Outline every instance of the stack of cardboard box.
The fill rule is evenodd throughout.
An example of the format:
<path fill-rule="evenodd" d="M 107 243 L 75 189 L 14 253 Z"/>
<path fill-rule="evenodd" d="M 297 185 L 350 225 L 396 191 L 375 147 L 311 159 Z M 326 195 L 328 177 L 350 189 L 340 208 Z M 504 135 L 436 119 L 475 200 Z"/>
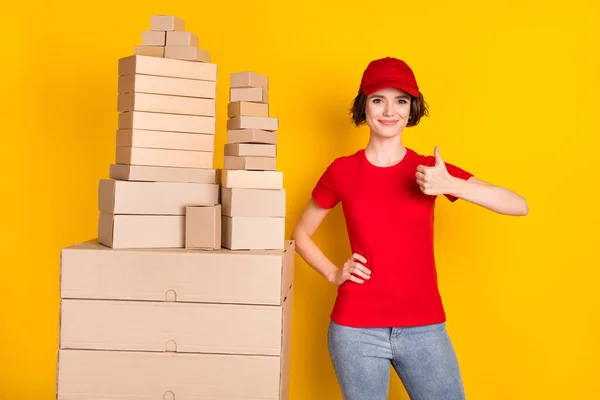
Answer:
<path fill-rule="evenodd" d="M 232 73 L 230 77 L 230 101 L 228 105 L 228 142 L 224 147 L 224 167 L 221 171 L 222 237 L 222 246 L 233 250 L 250 249 L 284 249 L 286 200 L 282 172 L 277 170 L 277 132 L 279 128 L 278 119 L 270 117 L 269 88 L 268 77 L 251 71 Z"/>
<path fill-rule="evenodd" d="M 249 399 L 288 400 L 290 335 L 292 315 L 295 244 L 282 239 L 281 248 L 236 251 L 220 248 L 220 221 L 219 184 L 213 162 L 216 64 L 134 55 L 119 60 L 119 130 L 117 134 L 117 161 L 110 169 L 110 179 L 101 180 L 99 187 L 99 238 L 62 249 L 60 284 L 61 305 L 56 397 L 60 400 L 127 399 Z M 234 176 L 224 178 L 228 187 L 256 186 L 277 192 L 281 187 L 266 175 Z M 228 202 L 226 213 L 236 214 L 245 207 L 235 199 Z M 259 226 L 248 235 L 271 234 Z M 209 211 L 194 216 L 186 214 L 190 210 Z M 212 109 L 203 101 L 212 101 Z M 266 173 L 275 171 L 240 171 Z M 285 202 L 277 204 L 285 210 Z"/>

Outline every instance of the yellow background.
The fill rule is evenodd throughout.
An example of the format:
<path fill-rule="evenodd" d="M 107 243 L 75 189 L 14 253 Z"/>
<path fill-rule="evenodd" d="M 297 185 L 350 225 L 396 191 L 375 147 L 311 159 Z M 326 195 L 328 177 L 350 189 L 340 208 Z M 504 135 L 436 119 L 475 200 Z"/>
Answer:
<path fill-rule="evenodd" d="M 372 59 L 388 56 L 403 58 L 413 67 L 432 113 L 416 128 L 405 130 L 405 145 L 429 154 L 439 144 L 443 158 L 475 173 L 479 178 L 512 188 L 529 199 L 530 215 L 523 218 L 501 216 L 462 201 L 452 204 L 440 197 L 437 208 L 436 249 L 441 288 L 448 315 L 448 327 L 459 358 L 469 399 L 596 399 L 600 392 L 597 376 L 600 329 L 598 184 L 600 174 L 598 114 L 599 81 L 597 1 L 435 1 L 426 2 L 221 1 L 154 1 L 56 2 L 52 4 L 16 2 L 4 10 L 2 19 L 1 108 L 2 116 L 1 175 L 1 218 L 0 395 L 1 400 L 54 399 L 59 302 L 59 248 L 95 237 L 97 217 L 97 184 L 115 158 L 117 59 L 131 54 L 153 13 L 175 14 L 186 20 L 186 29 L 196 33 L 219 67 L 216 169 L 222 166 L 229 72 L 251 70 L 270 75 L 271 116 L 280 118 L 279 170 L 283 171 L 288 197 L 287 235 L 291 232 L 319 175 L 333 158 L 365 146 L 368 130 L 351 128 L 347 113 L 365 65 Z M 291 378 L 291 399 L 342 399 L 327 355 L 326 328 L 336 290 L 297 257 Z M 335 263 L 342 263 L 349 253 L 341 209 L 335 209 L 314 238 Z M 408 399 L 397 378 L 393 375 L 390 398 Z"/>

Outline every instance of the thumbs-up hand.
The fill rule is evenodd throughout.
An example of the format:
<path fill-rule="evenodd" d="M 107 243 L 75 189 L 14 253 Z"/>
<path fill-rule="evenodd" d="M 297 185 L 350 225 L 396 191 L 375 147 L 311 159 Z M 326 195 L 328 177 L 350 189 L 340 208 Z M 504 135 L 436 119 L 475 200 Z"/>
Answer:
<path fill-rule="evenodd" d="M 435 146 L 434 150 L 434 154 L 436 161 L 435 165 L 432 167 L 421 165 L 417 166 L 416 179 L 422 192 L 428 195 L 439 195 L 448 193 L 453 183 L 453 178 L 447 170 L 444 162 L 439 152 L 438 146 Z"/>

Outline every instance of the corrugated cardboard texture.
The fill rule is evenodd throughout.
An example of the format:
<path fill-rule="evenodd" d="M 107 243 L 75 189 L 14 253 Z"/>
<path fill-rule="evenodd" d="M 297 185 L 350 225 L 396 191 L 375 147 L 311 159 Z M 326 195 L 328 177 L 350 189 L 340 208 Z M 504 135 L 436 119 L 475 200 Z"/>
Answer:
<path fill-rule="evenodd" d="M 275 217 L 230 217 L 222 215 L 222 246 L 227 249 L 235 250 L 252 249 L 283 249 L 285 241 L 285 218 Z"/>
<path fill-rule="evenodd" d="M 222 205 L 222 214 L 227 216 L 234 217 L 286 217 L 286 202 L 285 189 L 274 190 L 256 189 L 245 189 L 220 187 L 220 201 Z"/>
<path fill-rule="evenodd" d="M 269 171 L 275 171 L 277 165 L 276 158 L 270 157 L 252 157 L 248 156 L 244 157 L 232 156 L 224 156 L 224 169 L 229 170 L 246 170 Z"/>
<path fill-rule="evenodd" d="M 276 131 L 279 129 L 278 118 L 257 117 L 249 116 L 239 116 L 228 119 L 227 124 L 227 130 L 242 129 L 257 129 L 269 131 Z"/>
<path fill-rule="evenodd" d="M 167 398 L 181 400 L 201 399 L 254 400 L 280 400 L 282 370 L 281 365 L 281 357 L 244 355 L 158 353 L 75 350 L 60 350 L 58 358 L 58 400 L 91 400 L 154 399 L 160 400 Z M 167 392 L 169 397 L 164 397 Z"/>
<path fill-rule="evenodd" d="M 119 75 L 139 74 L 191 79 L 210 81 L 216 82 L 218 68 L 217 64 L 192 62 L 180 60 L 139 56 L 134 55 L 119 59 L 118 66 L 118 71 Z"/>
<path fill-rule="evenodd" d="M 243 102 L 242 101 L 238 102 L 228 103 L 228 118 L 232 118 L 238 116 L 248 116 L 265 117 L 269 117 L 269 104 L 258 103 L 248 102 Z"/>
<path fill-rule="evenodd" d="M 211 99 L 197 98 L 178 96 L 165 95 L 142 93 L 128 93 L 118 95 L 117 104 L 117 112 L 140 111 L 176 114 L 207 116 L 216 116 L 216 99 Z"/>
<path fill-rule="evenodd" d="M 216 82 L 208 81 L 157 76 L 134 74 L 120 76 L 118 80 L 118 90 L 119 94 L 126 93 L 146 93 L 203 98 L 216 99 Z"/>
<path fill-rule="evenodd" d="M 165 46 L 166 40 L 166 31 L 159 31 L 143 30 L 142 33 L 142 46 Z"/>
<path fill-rule="evenodd" d="M 242 129 L 238 130 L 228 130 L 228 143 L 254 143 L 277 144 L 278 142 L 278 135 L 276 132 L 260 130 L 256 129 Z"/>
<path fill-rule="evenodd" d="M 139 129 L 148 130 L 169 131 L 189 133 L 194 133 L 215 134 L 216 130 L 216 118 L 207 116 L 178 115 L 174 114 L 155 113 L 149 112 L 134 111 L 132 112 L 126 112 L 119 114 L 118 123 L 118 129 Z"/>
<path fill-rule="evenodd" d="M 200 249 L 215 250 L 221 248 L 221 215 L 222 211 L 220 203 L 212 206 L 187 206 L 185 211 L 186 215 L 186 226 L 185 247 L 189 249 Z"/>
<path fill-rule="evenodd" d="M 143 166 L 127 165 L 111 164 L 109 170 L 109 177 L 112 179 L 132 181 L 163 182 L 179 182 L 202 183 L 217 183 L 217 173 L 216 169 L 185 168 L 169 167 Z"/>
<path fill-rule="evenodd" d="M 185 215 L 187 205 L 214 205 L 219 203 L 219 184 L 160 182 L 141 182 L 123 181 L 108 179 L 100 179 L 98 187 L 98 199 L 99 211 L 111 214 L 163 215 Z"/>
<path fill-rule="evenodd" d="M 62 249 L 61 256 L 61 298 L 90 299 L 162 301 L 170 299 L 180 302 L 198 302 L 281 305 L 292 283 L 294 274 L 295 246 L 294 241 L 286 241 L 285 250 L 256 251 L 232 251 L 225 249 L 212 251 L 177 249 L 145 249 L 141 250 L 125 249 L 109 249 L 93 240 Z"/>
<path fill-rule="evenodd" d="M 60 349 L 73 349 L 135 351 L 150 351 L 154 352 L 175 351 L 179 353 L 213 353 L 282 356 L 290 323 L 286 319 L 291 318 L 292 298 L 288 297 L 282 306 L 162 302 L 90 300 L 64 299 L 61 303 L 61 322 Z"/>
<path fill-rule="evenodd" d="M 116 147 L 116 164 L 155 166 L 178 167 L 191 168 L 212 169 L 214 162 L 214 152 L 175 150 L 146 148 L 128 147 Z"/>
<path fill-rule="evenodd" d="M 184 248 L 185 220 L 185 216 L 177 215 L 115 215 L 101 212 L 98 221 L 98 242 L 110 248 L 120 249 L 127 248 Z"/>
<path fill-rule="evenodd" d="M 221 186 L 229 188 L 270 189 L 283 189 L 283 171 L 259 171 L 237 170 L 232 170 L 220 169 L 218 172 L 218 177 L 217 179 Z"/>
<path fill-rule="evenodd" d="M 161 46 L 146 46 L 136 45 L 138 46 L 134 46 L 134 53 L 135 55 L 151 57 L 157 57 L 159 58 L 164 57 L 164 50 L 165 48 Z"/>
<path fill-rule="evenodd" d="M 166 45 L 171 46 L 175 45 L 188 46 L 199 47 L 199 41 L 198 36 L 190 32 L 180 31 L 171 31 L 166 33 Z"/>
<path fill-rule="evenodd" d="M 234 88 L 238 88 L 261 87 L 268 88 L 268 77 L 265 75 L 259 74 L 255 72 L 249 71 L 243 72 L 235 72 L 230 74 L 230 87 Z"/>
<path fill-rule="evenodd" d="M 157 31 L 185 31 L 185 21 L 181 19 L 174 16 L 166 15 L 152 15 L 150 21 L 150 30 Z"/>
<path fill-rule="evenodd" d="M 199 62 L 209 63 L 211 62 L 210 53 L 206 50 L 193 46 L 188 46 L 168 45 L 165 46 L 164 57 L 166 58 L 183 60 Z"/>
<path fill-rule="evenodd" d="M 276 145 L 268 144 L 260 144 L 238 143 L 226 143 L 224 146 L 224 156 L 248 156 L 271 157 L 277 157 L 277 149 Z"/>
<path fill-rule="evenodd" d="M 116 133 L 116 147 L 133 147 L 154 148 L 180 150 L 203 151 L 214 152 L 215 135 L 159 131 L 141 130 L 134 130 L 128 129 L 126 130 L 118 130 Z"/>
<path fill-rule="evenodd" d="M 230 90 L 230 102 L 234 102 L 243 101 L 251 102 L 268 103 L 268 89 L 260 87 L 246 88 L 233 88 L 233 86 Z"/>

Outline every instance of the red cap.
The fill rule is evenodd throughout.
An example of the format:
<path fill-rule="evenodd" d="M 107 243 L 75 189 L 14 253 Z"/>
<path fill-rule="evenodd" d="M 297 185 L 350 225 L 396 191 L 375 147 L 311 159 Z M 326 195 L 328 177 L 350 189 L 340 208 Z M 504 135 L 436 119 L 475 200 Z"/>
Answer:
<path fill-rule="evenodd" d="M 405 91 L 414 97 L 419 97 L 419 90 L 414 73 L 411 69 L 404 61 L 390 57 L 371 61 L 364 72 L 361 80 L 360 89 L 365 95 L 369 95 L 381 89 L 391 87 L 400 89 Z"/>

